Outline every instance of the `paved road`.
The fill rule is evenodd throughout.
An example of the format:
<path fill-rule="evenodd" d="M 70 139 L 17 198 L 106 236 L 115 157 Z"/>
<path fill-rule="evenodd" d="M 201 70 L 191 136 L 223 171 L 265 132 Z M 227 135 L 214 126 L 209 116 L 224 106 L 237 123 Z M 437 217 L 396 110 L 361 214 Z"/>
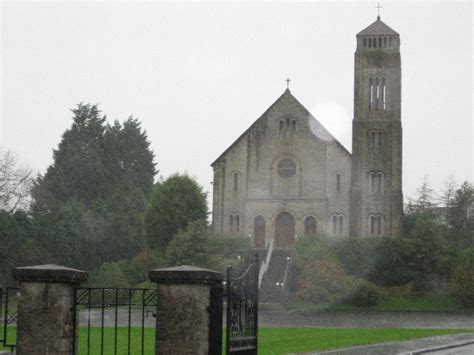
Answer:
<path fill-rule="evenodd" d="M 344 311 L 340 310 L 304 312 L 300 311 L 270 310 L 262 309 L 259 313 L 259 326 L 264 327 L 360 327 L 369 328 L 374 327 L 397 328 L 443 328 L 474 329 L 474 314 L 439 312 L 391 312 L 369 311 Z M 113 308 L 104 311 L 104 326 L 113 326 L 115 322 L 115 316 Z M 128 314 L 127 309 L 118 309 L 118 326 L 124 326 L 128 325 Z M 101 311 L 96 309 L 91 311 L 91 326 L 100 326 L 102 317 Z M 152 307 L 145 311 L 145 326 L 150 327 L 155 326 L 155 319 L 152 315 L 154 311 Z M 137 326 L 141 325 L 141 311 L 132 309 L 131 324 Z M 81 311 L 79 318 L 81 325 L 86 325 L 88 321 L 88 311 Z"/>
<path fill-rule="evenodd" d="M 458 334 L 454 335 L 431 337 L 408 341 L 377 344 L 366 346 L 362 346 L 323 352 L 309 353 L 313 355 L 317 354 L 332 355 L 338 354 L 345 355 L 355 355 L 402 354 L 406 355 L 411 354 L 423 354 L 446 355 L 470 355 L 474 354 L 474 334 Z"/>
<path fill-rule="evenodd" d="M 374 327 L 397 328 L 445 328 L 468 329 L 474 329 L 474 314 L 446 312 L 410 312 L 368 311 L 323 310 L 321 311 L 304 311 L 266 310 L 264 309 L 259 312 L 259 325 L 266 327 L 300 326 L 311 327 L 362 327 L 369 328 Z"/>

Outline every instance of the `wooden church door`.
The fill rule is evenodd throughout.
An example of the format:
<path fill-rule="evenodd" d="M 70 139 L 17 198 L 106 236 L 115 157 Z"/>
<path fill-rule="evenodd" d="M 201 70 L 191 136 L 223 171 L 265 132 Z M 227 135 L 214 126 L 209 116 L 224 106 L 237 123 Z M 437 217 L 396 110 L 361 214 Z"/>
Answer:
<path fill-rule="evenodd" d="M 286 212 L 282 212 L 276 217 L 275 242 L 275 246 L 282 248 L 289 248 L 293 245 L 295 234 L 295 222 L 294 218 L 290 213 Z"/>

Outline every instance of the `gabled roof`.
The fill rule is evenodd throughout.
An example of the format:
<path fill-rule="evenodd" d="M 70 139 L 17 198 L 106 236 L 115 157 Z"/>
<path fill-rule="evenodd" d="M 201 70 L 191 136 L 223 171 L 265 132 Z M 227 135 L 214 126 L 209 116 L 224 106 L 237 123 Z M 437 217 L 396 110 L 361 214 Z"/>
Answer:
<path fill-rule="evenodd" d="M 379 19 L 381 18 L 379 17 L 378 16 L 377 20 L 357 34 L 357 36 L 365 36 L 386 35 L 396 35 L 398 36 L 399 34 Z"/>
<path fill-rule="evenodd" d="M 321 123 L 314 118 L 311 114 L 291 93 L 289 89 L 286 89 L 284 92 L 260 117 L 246 130 L 210 165 L 213 166 L 229 151 L 242 139 L 246 136 L 246 135 L 253 127 L 257 125 L 260 120 L 262 120 L 273 107 L 286 96 L 287 96 L 293 100 L 304 109 L 305 112 L 314 120 L 313 124 L 311 128 L 313 130 L 319 131 L 324 137 L 328 138 L 333 141 L 345 152 L 350 156 L 351 156 L 350 152 L 334 137 L 327 131 Z"/>

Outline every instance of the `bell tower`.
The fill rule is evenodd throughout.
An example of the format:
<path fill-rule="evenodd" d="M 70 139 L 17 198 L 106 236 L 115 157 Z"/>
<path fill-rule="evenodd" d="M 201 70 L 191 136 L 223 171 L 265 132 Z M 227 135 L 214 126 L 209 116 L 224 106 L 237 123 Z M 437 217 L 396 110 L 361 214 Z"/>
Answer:
<path fill-rule="evenodd" d="M 383 22 L 378 15 L 376 21 L 356 35 L 357 47 L 355 54 L 354 106 L 350 200 L 350 236 L 355 237 L 378 235 L 402 236 L 403 227 L 402 162 L 401 92 L 400 35 Z"/>

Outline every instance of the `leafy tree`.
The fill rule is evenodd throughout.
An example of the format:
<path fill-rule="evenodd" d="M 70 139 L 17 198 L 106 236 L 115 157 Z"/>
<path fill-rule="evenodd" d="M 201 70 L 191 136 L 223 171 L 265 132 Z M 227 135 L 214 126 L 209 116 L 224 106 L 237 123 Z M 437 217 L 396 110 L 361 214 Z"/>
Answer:
<path fill-rule="evenodd" d="M 211 239 L 209 237 L 209 232 L 206 225 L 202 220 L 198 220 L 189 224 L 186 230 L 180 232 L 170 241 L 165 256 L 167 264 L 171 266 L 178 265 L 190 265 L 210 268 L 216 261 L 216 245 L 211 243 Z"/>
<path fill-rule="evenodd" d="M 128 261 L 122 260 L 121 261 L 106 263 L 103 264 L 97 269 L 92 272 L 89 280 L 89 284 L 94 287 L 117 287 L 126 288 L 131 286 L 124 270 L 126 262 Z"/>
<path fill-rule="evenodd" d="M 371 273 L 373 271 L 378 258 L 377 250 L 380 248 L 380 244 L 385 242 L 385 238 L 375 237 L 369 237 L 367 238 L 344 239 L 337 242 L 335 246 L 337 257 L 344 267 L 345 271 L 350 275 L 359 278 L 367 278 Z"/>
<path fill-rule="evenodd" d="M 461 253 L 461 254 L 458 258 L 455 268 L 454 268 L 451 280 L 451 285 L 450 285 L 452 294 L 464 305 L 474 307 L 474 248 L 470 248 Z"/>
<path fill-rule="evenodd" d="M 409 237 L 413 245 L 415 253 L 413 266 L 415 273 L 415 288 L 420 291 L 430 290 L 440 285 L 441 280 L 447 277 L 449 272 L 450 256 L 446 239 L 444 238 L 442 226 L 433 222 L 430 218 L 426 217 L 418 219 L 416 224 Z"/>
<path fill-rule="evenodd" d="M 62 205 L 74 199 L 87 207 L 92 206 L 92 201 L 103 196 L 107 196 L 108 190 L 104 191 L 103 187 L 108 184 L 102 162 L 103 139 L 105 131 L 105 116 L 101 116 L 100 111 L 96 105 L 89 105 L 79 104 L 77 108 L 72 110 L 74 115 L 72 127 L 65 131 L 57 149 L 53 150 L 53 158 L 54 162 L 47 170 L 45 176 L 39 176 L 33 189 L 34 209 L 38 212 L 46 213 L 50 211 L 55 211 Z"/>
<path fill-rule="evenodd" d="M 407 239 L 385 237 L 380 240 L 375 249 L 376 260 L 372 269 L 368 276 L 368 280 L 382 286 L 399 286 L 404 285 L 415 280 L 417 275 L 416 264 L 416 251 L 412 242 Z"/>
<path fill-rule="evenodd" d="M 37 223 L 28 215 L 22 211 L 17 211 L 13 213 L 9 213 L 5 211 L 0 211 L 0 287 L 14 282 L 11 276 L 11 271 L 14 267 L 38 264 L 45 260 L 51 260 L 50 255 L 44 247 L 39 228 Z"/>
<path fill-rule="evenodd" d="M 474 187 L 468 182 L 464 182 L 455 193 L 451 203 L 448 207 L 447 215 L 447 219 L 450 237 L 450 241 L 451 241 L 456 250 L 461 250 L 474 247 Z"/>
<path fill-rule="evenodd" d="M 87 268 L 106 262 L 126 258 L 132 258 L 144 247 L 143 221 L 142 217 L 148 197 L 153 187 L 153 178 L 156 173 L 154 159 L 146 133 L 142 129 L 138 120 L 131 117 L 122 124 L 116 121 L 113 125 L 106 124 L 106 117 L 102 115 L 97 105 L 79 104 L 73 111 L 73 122 L 71 128 L 65 131 L 59 144 L 53 155 L 54 161 L 43 176 L 38 176 L 33 188 L 33 214 L 42 224 L 44 230 L 58 260 L 66 260 L 69 265 L 79 267 L 91 261 Z"/>
<path fill-rule="evenodd" d="M 144 219 L 146 236 L 149 246 L 156 248 L 156 247 L 164 249 L 169 243 L 174 235 L 181 229 L 185 229 L 190 222 L 201 220 L 206 222 L 208 211 L 206 199 L 206 194 L 198 183 L 193 179 L 187 175 L 182 175 L 176 174 L 171 176 L 163 182 L 156 185 L 146 210 Z"/>

